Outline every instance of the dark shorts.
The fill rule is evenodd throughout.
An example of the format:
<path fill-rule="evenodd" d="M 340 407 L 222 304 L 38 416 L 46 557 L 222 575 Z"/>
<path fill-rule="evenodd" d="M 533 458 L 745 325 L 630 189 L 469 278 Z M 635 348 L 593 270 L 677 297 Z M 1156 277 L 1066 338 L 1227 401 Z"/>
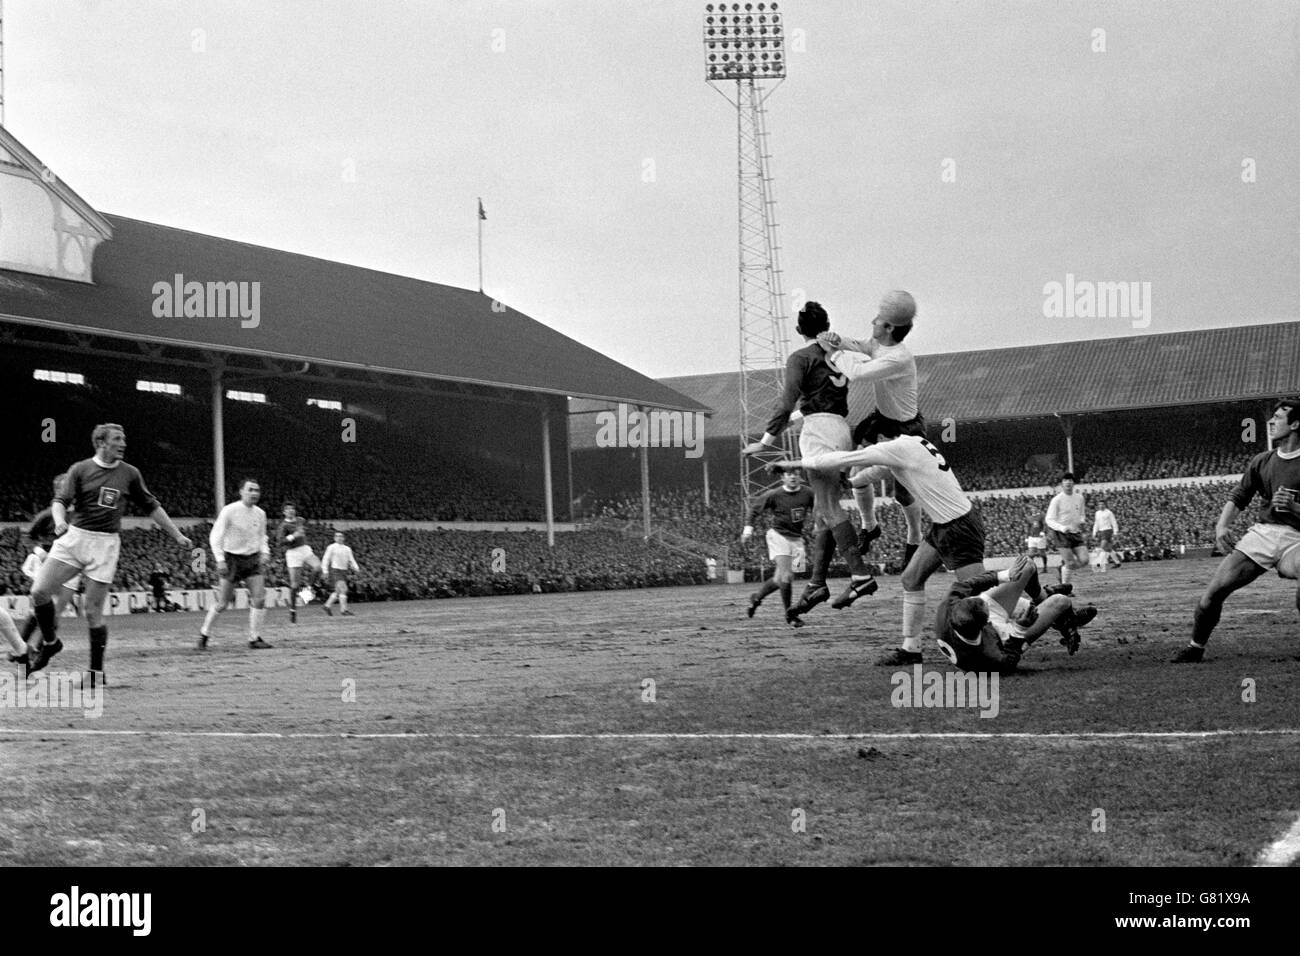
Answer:
<path fill-rule="evenodd" d="M 945 524 L 933 524 L 924 538 L 938 553 L 945 566 L 951 571 L 970 564 L 983 562 L 985 545 L 985 530 L 980 514 L 973 508 L 967 514 Z"/>
<path fill-rule="evenodd" d="M 1114 532 L 1109 528 L 1098 533 L 1097 538 L 1102 547 L 1109 548 L 1113 541 L 1113 536 Z"/>
<path fill-rule="evenodd" d="M 226 573 L 222 576 L 223 580 L 236 584 L 245 579 L 263 574 L 260 554 L 246 555 L 238 555 L 227 552 L 225 556 Z"/>
<path fill-rule="evenodd" d="M 852 436 L 855 449 L 865 441 L 876 442 L 899 437 L 905 434 L 925 438 L 926 428 L 923 416 L 919 414 L 913 419 L 903 422 L 885 417 L 878 410 L 874 410 L 855 427 Z M 894 496 L 899 505 L 906 507 L 914 503 L 914 497 L 900 482 L 894 480 Z"/>
<path fill-rule="evenodd" d="M 1061 532 L 1048 528 L 1047 533 L 1049 543 L 1053 548 L 1070 550 L 1086 546 L 1082 534 L 1073 532 Z"/>
<path fill-rule="evenodd" d="M 331 586 L 335 585 L 339 582 L 347 583 L 347 572 L 342 569 L 331 569 L 329 573 L 329 578 Z"/>
<path fill-rule="evenodd" d="M 982 629 L 979 644 L 970 644 L 951 633 L 945 637 L 939 635 L 938 642 L 941 650 L 952 663 L 964 671 L 1008 673 L 1016 669 L 1021 655 L 1015 650 L 1007 650 L 994 629 L 986 626 Z"/>

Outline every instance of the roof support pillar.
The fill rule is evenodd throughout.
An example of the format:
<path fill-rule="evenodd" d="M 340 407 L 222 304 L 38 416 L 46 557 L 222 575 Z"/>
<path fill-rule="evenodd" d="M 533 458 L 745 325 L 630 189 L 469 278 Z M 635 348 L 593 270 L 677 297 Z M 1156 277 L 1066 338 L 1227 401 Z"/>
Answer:
<path fill-rule="evenodd" d="M 651 514 L 648 449 L 649 443 L 648 438 L 640 444 L 640 470 L 642 501 L 643 535 L 647 541 L 651 535 Z M 647 414 L 647 408 L 643 406 L 639 409 L 643 415 Z"/>
<path fill-rule="evenodd" d="M 215 506 L 214 515 L 219 514 L 225 503 L 224 435 L 223 416 L 223 378 L 224 364 L 218 361 L 211 367 L 212 431 L 212 447 L 214 467 L 214 494 Z"/>
<path fill-rule="evenodd" d="M 1066 441 L 1066 450 L 1067 460 L 1066 471 L 1073 474 L 1074 472 L 1074 456 L 1072 440 L 1072 436 L 1074 420 L 1072 416 L 1055 413 L 1055 417 L 1059 420 L 1063 429 Z"/>
<path fill-rule="evenodd" d="M 548 547 L 554 548 L 555 536 L 553 505 L 553 493 L 550 428 L 550 408 L 544 398 L 541 405 L 542 414 L 542 423 L 543 478 L 545 509 L 545 516 Z"/>

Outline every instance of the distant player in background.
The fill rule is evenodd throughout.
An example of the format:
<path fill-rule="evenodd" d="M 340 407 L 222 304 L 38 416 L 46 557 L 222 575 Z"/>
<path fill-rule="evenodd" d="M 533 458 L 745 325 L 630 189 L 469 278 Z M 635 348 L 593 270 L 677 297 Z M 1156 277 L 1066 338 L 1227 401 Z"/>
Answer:
<path fill-rule="evenodd" d="M 248 646 L 252 649 L 268 649 L 273 646 L 263 640 L 260 631 L 265 615 L 265 574 L 270 558 L 266 514 L 257 504 L 260 498 L 260 485 L 253 478 L 244 478 L 240 484 L 240 499 L 223 507 L 210 531 L 209 542 L 220 578 L 217 600 L 208 610 L 199 632 L 198 649 L 207 649 L 215 619 L 233 603 L 235 588 L 239 583 L 246 582 L 249 594 Z"/>
<path fill-rule="evenodd" d="M 183 548 L 191 547 L 190 539 L 180 532 L 146 485 L 138 469 L 123 460 L 127 443 L 122 425 L 107 423 L 96 426 L 91 435 L 96 455 L 73 465 L 52 504 L 55 540 L 33 586 L 32 597 L 40 634 L 37 643 L 29 649 L 28 673 L 42 669 L 63 646 L 55 633 L 55 595 L 62 585 L 81 573 L 85 586 L 84 612 L 89 630 L 91 683 L 103 682 L 103 666 L 108 634 L 103 618 L 104 602 L 115 576 L 121 546 L 120 527 L 129 500 L 146 513 Z M 69 505 L 76 509 L 70 527 L 66 516 Z"/>
<path fill-rule="evenodd" d="M 827 313 L 819 303 L 809 301 L 799 313 L 797 329 L 808 344 L 791 354 L 787 362 L 783 392 L 762 439 L 743 448 L 745 456 L 779 449 L 778 439 L 797 407 L 804 417 L 799 439 L 800 452 L 807 458 L 851 449 L 852 441 L 847 419 L 847 381 L 815 338 L 830 328 Z M 796 606 L 789 610 L 787 618 L 801 616 L 831 596 L 825 580 L 837 548 L 852 575 L 850 585 L 832 603 L 832 608 L 846 608 L 859 597 L 876 592 L 879 586 L 861 555 L 851 521 L 839 503 L 840 481 L 837 468 L 826 472 L 810 470 L 808 474 L 815 500 L 814 556 L 810 582 Z"/>
<path fill-rule="evenodd" d="M 162 564 L 157 564 L 154 571 L 149 575 L 149 584 L 153 595 L 155 612 L 165 612 L 173 607 L 166 594 L 166 590 L 170 582 L 171 577 Z"/>
<path fill-rule="evenodd" d="M 925 422 L 919 410 L 917 370 L 914 356 L 903 341 L 912 329 L 916 312 L 916 301 L 907 291 L 896 290 L 884 295 L 872 325 L 872 338 L 865 340 L 852 340 L 829 331 L 818 335 L 819 344 L 833 352 L 832 361 L 851 381 L 862 380 L 872 384 L 875 408 L 853 429 L 853 445 L 858 448 L 904 435 L 925 436 Z M 922 508 L 905 486 L 895 481 L 895 499 L 904 511 L 907 533 L 903 564 L 907 565 L 922 541 Z M 857 544 L 864 555 L 881 532 L 874 513 L 874 490 L 870 482 L 854 487 L 853 493 L 860 512 L 861 530 Z M 865 353 L 865 361 L 853 353 Z"/>
<path fill-rule="evenodd" d="M 332 616 L 331 606 L 337 601 L 341 607 L 341 616 L 355 616 L 348 608 L 348 587 L 347 576 L 349 572 L 360 572 L 352 550 L 345 542 L 344 532 L 335 532 L 334 542 L 328 546 L 322 559 L 322 564 L 334 589 L 322 608 L 326 614 Z"/>
<path fill-rule="evenodd" d="M 1300 576 L 1300 445 L 1300 398 L 1281 399 L 1267 425 L 1274 448 L 1254 456 L 1223 508 L 1215 529 L 1216 545 L 1226 554 L 1195 609 L 1190 643 L 1171 660 L 1175 663 L 1201 662 L 1206 645 L 1219 620 L 1226 597 L 1275 567 L 1280 577 L 1295 579 Z M 1258 520 L 1238 542 L 1230 527 L 1256 494 L 1263 501 Z M 1300 611 L 1300 589 L 1296 592 L 1296 607 Z"/>
<path fill-rule="evenodd" d="M 304 519 L 297 514 L 295 505 L 291 502 L 286 502 L 283 506 L 283 520 L 281 526 L 281 534 L 286 548 L 285 557 L 290 579 L 290 623 L 297 623 L 296 604 L 300 582 L 300 570 L 305 565 L 311 569 L 306 583 L 310 585 L 314 578 L 321 573 L 321 562 L 307 543 Z"/>
<path fill-rule="evenodd" d="M 1074 474 L 1067 472 L 1061 478 L 1061 491 L 1051 499 L 1045 517 L 1050 544 L 1061 554 L 1062 562 L 1059 571 L 1061 584 L 1069 584 L 1073 570 L 1087 566 L 1089 558 L 1083 531 L 1086 515 L 1086 506 L 1083 494 L 1074 490 Z"/>
<path fill-rule="evenodd" d="M 783 472 L 781 487 L 770 490 L 755 501 L 750 509 L 748 521 L 742 532 L 742 542 L 748 542 L 753 534 L 755 525 L 761 514 L 771 513 L 771 520 L 766 535 L 768 553 L 775 566 L 774 574 L 750 598 L 747 614 L 752 618 L 757 608 L 768 594 L 779 590 L 789 625 L 800 628 L 804 624 L 799 618 L 790 616 L 793 575 L 794 570 L 802 570 L 806 562 L 806 551 L 803 535 L 805 520 L 814 507 L 814 497 L 812 491 L 803 486 L 796 472 Z"/>
<path fill-rule="evenodd" d="M 1047 553 L 1047 538 L 1042 518 L 1035 518 L 1030 524 L 1026 543 L 1028 556 L 1037 562 L 1040 558 L 1042 562 L 1042 573 L 1046 573 L 1048 568 Z"/>
<path fill-rule="evenodd" d="M 1093 536 L 1102 554 L 1099 564 L 1101 571 L 1107 571 L 1111 563 L 1119 565 L 1121 560 L 1114 546 L 1114 538 L 1118 533 L 1118 524 L 1114 513 L 1109 509 L 1107 499 L 1098 499 L 1098 509 L 1095 513 L 1094 518 Z"/>

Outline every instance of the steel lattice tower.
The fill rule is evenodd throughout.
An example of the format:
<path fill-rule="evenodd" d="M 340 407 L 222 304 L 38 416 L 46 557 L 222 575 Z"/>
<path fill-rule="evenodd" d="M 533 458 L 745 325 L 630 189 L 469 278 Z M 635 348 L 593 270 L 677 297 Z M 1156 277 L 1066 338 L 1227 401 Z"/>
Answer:
<path fill-rule="evenodd" d="M 788 346 L 766 122 L 764 100 L 785 77 L 784 20 L 776 3 L 707 4 L 704 27 L 706 79 L 736 109 L 737 127 L 739 291 L 739 398 L 741 425 L 740 448 L 764 435 L 766 422 L 782 391 Z M 763 472 L 763 460 L 740 456 L 740 487 L 747 501 L 775 483 Z M 785 452 L 793 454 L 789 430 L 782 436 Z M 734 98 L 729 92 L 734 81 Z"/>

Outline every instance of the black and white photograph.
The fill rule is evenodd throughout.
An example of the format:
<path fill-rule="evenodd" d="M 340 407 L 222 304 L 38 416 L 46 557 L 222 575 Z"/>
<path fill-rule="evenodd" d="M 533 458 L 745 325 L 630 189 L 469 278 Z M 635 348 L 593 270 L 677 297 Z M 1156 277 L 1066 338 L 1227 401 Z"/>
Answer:
<path fill-rule="evenodd" d="M 1108 871 L 1108 890 L 1078 903 L 1109 936 L 1167 927 L 1232 939 L 1268 923 L 1246 871 L 1300 865 L 1300 8 L 1293 0 L 1039 0 L 534 0 L 0 0 L 0 364 L 7 437 L 0 455 L 0 868 L 20 886 L 24 867 L 71 874 L 21 911 L 39 925 L 148 937 L 168 907 L 111 879 L 202 867 L 214 873 L 253 867 L 990 868 L 994 897 L 1058 871 Z"/>

